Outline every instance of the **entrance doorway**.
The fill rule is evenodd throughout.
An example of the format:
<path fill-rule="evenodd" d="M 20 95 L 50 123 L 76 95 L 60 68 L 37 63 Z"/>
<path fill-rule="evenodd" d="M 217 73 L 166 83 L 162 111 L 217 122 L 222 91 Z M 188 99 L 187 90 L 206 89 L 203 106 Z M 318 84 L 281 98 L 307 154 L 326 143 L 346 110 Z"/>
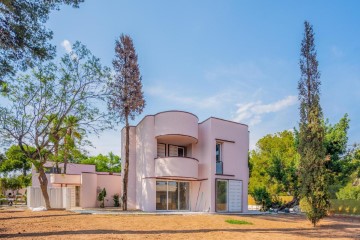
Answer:
<path fill-rule="evenodd" d="M 240 180 L 232 180 L 220 179 L 216 179 L 216 211 L 219 212 L 241 212 L 242 210 L 242 181 Z"/>

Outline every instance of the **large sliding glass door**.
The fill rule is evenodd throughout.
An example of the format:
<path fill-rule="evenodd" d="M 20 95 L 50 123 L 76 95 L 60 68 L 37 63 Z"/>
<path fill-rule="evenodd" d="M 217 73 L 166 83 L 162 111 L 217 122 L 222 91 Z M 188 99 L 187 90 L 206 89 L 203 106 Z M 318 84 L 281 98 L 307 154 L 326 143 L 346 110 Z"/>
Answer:
<path fill-rule="evenodd" d="M 228 210 L 228 181 L 226 180 L 217 180 L 216 183 L 216 211 L 221 212 L 229 211 Z"/>
<path fill-rule="evenodd" d="M 174 211 L 179 210 L 189 210 L 189 182 L 165 181 L 156 181 L 156 210 L 170 210 Z"/>

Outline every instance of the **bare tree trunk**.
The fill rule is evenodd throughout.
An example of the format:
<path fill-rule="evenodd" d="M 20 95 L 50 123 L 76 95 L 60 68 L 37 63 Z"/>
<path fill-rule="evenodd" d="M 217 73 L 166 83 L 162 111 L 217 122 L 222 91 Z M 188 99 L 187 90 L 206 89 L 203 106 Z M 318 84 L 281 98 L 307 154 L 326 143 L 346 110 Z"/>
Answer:
<path fill-rule="evenodd" d="M 59 163 L 58 155 L 59 139 L 57 136 L 55 137 L 54 150 L 55 163 L 56 169 L 56 173 L 61 173 L 61 170 L 60 172 L 58 161 Z"/>
<path fill-rule="evenodd" d="M 281 211 L 285 209 L 286 208 L 291 208 L 299 204 L 299 200 L 298 197 L 294 196 L 292 200 L 290 202 L 286 203 L 279 208 L 278 210 Z"/>
<path fill-rule="evenodd" d="M 129 159 L 129 128 L 128 117 L 127 113 L 125 117 L 126 123 L 126 133 L 125 152 L 125 165 L 124 169 L 123 186 L 123 210 L 127 211 L 127 199 L 128 181 L 128 177 Z"/>
<path fill-rule="evenodd" d="M 47 188 L 48 184 L 48 180 L 44 171 L 43 166 L 42 166 L 37 170 L 39 170 L 39 174 L 38 178 L 40 183 L 40 185 L 45 202 L 46 207 L 47 209 L 51 209 L 51 207 L 48 193 Z"/>
<path fill-rule="evenodd" d="M 67 146 L 68 142 L 66 137 L 65 135 L 64 142 L 64 160 L 63 158 L 64 166 L 64 173 L 65 175 L 67 170 L 68 156 L 68 144 Z M 70 129 L 67 129 L 67 133 L 66 134 L 70 137 L 71 137 L 71 133 L 72 134 Z"/>

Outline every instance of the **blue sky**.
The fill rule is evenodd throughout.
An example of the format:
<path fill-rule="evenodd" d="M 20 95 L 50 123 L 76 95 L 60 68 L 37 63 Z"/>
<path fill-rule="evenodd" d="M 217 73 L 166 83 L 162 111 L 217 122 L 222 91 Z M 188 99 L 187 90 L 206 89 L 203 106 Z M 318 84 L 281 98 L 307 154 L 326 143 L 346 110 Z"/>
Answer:
<path fill-rule="evenodd" d="M 238 121 L 249 125 L 250 133 L 250 148 L 254 148 L 257 140 L 267 134 L 293 128 L 298 125 L 297 83 L 300 76 L 298 63 L 304 20 L 308 20 L 314 27 L 322 85 L 321 90 L 321 101 L 325 117 L 332 123 L 336 122 L 347 112 L 351 120 L 349 134 L 349 143 L 360 142 L 360 26 L 360 1 L 180 1 L 133 1 L 111 0 L 103 1 L 88 0 L 77 9 L 63 7 L 60 11 L 52 13 L 47 25 L 54 33 L 53 43 L 57 46 L 59 56 L 66 51 L 67 43 L 73 43 L 78 40 L 87 46 L 106 65 L 110 66 L 114 55 L 114 41 L 122 33 L 129 34 L 133 39 L 138 54 L 147 105 L 143 113 L 132 124 L 136 124 L 144 115 L 166 110 L 177 109 L 193 112 L 202 120 L 212 116 Z M 116 130 L 104 132 L 99 137 L 89 136 L 96 149 L 90 149 L 91 154 L 114 152 L 120 155 L 120 127 Z"/>

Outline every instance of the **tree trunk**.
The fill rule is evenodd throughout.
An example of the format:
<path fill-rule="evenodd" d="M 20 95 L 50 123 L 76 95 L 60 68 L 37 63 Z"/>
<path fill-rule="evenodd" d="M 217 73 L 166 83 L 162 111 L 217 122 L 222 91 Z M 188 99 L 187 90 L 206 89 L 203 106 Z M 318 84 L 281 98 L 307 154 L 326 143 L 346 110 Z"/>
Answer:
<path fill-rule="evenodd" d="M 55 137 L 54 150 L 55 163 L 56 169 L 56 173 L 61 173 L 61 170 L 60 172 L 58 161 L 59 163 L 58 155 L 59 139 L 57 136 Z"/>
<path fill-rule="evenodd" d="M 51 209 L 51 207 L 48 193 L 47 188 L 48 184 L 48 180 L 44 171 L 43 166 L 42 166 L 37 170 L 39 170 L 39 174 L 38 178 L 40 183 L 41 190 L 45 201 L 45 204 L 47 209 Z"/>
<path fill-rule="evenodd" d="M 129 130 L 128 115 L 125 116 L 126 124 L 126 133 L 125 152 L 125 165 L 124 169 L 123 186 L 123 210 L 126 211 L 127 209 L 127 197 L 128 181 L 128 177 L 129 159 Z"/>
<path fill-rule="evenodd" d="M 64 160 L 63 158 L 64 164 L 64 173 L 65 175 L 67 170 L 68 154 L 69 156 L 68 151 L 68 143 L 67 138 L 65 135 L 64 142 Z M 66 134 L 70 137 L 69 138 L 71 137 L 71 131 L 72 130 L 68 129 Z"/>
<path fill-rule="evenodd" d="M 299 200 L 298 198 L 294 196 L 292 200 L 289 202 L 281 206 L 278 210 L 281 211 L 285 209 L 286 208 L 291 208 L 299 204 Z"/>

